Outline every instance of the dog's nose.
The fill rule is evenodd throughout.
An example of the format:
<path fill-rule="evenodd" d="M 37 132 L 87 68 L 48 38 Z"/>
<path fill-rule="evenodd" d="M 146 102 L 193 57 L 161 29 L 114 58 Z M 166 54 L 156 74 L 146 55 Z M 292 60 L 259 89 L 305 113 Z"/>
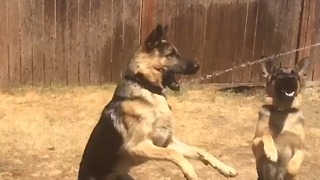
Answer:
<path fill-rule="evenodd" d="M 193 61 L 189 61 L 187 64 L 187 66 L 186 73 L 189 74 L 195 74 L 199 69 L 200 67 L 201 66 Z"/>
<path fill-rule="evenodd" d="M 198 70 L 200 67 L 200 65 L 196 63 L 194 65 L 194 69 Z"/>

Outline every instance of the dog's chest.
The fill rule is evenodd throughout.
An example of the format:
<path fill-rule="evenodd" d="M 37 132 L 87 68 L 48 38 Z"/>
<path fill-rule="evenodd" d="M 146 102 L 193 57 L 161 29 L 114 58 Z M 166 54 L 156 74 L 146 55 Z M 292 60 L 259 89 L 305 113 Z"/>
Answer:
<path fill-rule="evenodd" d="M 154 99 L 154 107 L 153 112 L 154 110 L 154 116 L 155 120 L 152 125 L 152 130 L 153 128 L 152 135 L 152 140 L 155 145 L 160 146 L 164 146 L 169 138 L 172 136 L 173 127 L 172 122 L 173 124 L 173 117 L 172 112 L 169 106 L 165 97 L 156 95 Z"/>
<path fill-rule="evenodd" d="M 279 112 L 277 113 L 271 114 L 270 118 L 269 119 L 269 127 L 273 134 L 274 140 L 279 149 L 286 149 L 289 147 L 295 147 L 300 146 L 300 145 L 303 141 L 304 137 L 304 133 L 303 124 L 301 118 L 300 112 L 296 112 L 285 114 Z"/>

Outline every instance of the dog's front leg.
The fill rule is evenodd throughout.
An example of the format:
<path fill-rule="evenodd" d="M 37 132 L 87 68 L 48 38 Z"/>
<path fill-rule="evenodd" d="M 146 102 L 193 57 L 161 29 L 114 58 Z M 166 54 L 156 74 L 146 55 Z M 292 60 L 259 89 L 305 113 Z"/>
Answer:
<path fill-rule="evenodd" d="M 182 154 L 186 157 L 202 161 L 206 165 L 210 164 L 213 168 L 217 169 L 220 173 L 227 177 L 234 177 L 238 174 L 237 173 L 235 169 L 223 163 L 213 156 L 204 150 L 201 149 L 196 147 L 187 145 L 183 143 L 174 137 L 173 137 L 171 142 L 168 146 L 168 149 L 171 149 L 176 151 Z"/>
<path fill-rule="evenodd" d="M 270 161 L 277 162 L 278 158 L 278 154 L 277 149 L 275 146 L 272 136 L 268 134 L 264 135 L 262 137 L 264 152 L 266 156 Z"/>
<path fill-rule="evenodd" d="M 293 156 L 289 162 L 287 166 L 287 171 L 290 177 L 291 176 L 292 176 L 294 180 L 298 179 L 297 176 L 298 173 L 304 158 L 304 151 L 302 150 L 296 150 Z"/>
<path fill-rule="evenodd" d="M 198 178 L 194 168 L 190 162 L 181 154 L 175 150 L 156 146 L 149 140 L 144 140 L 146 141 L 141 142 L 135 146 L 130 146 L 126 148 L 129 154 L 133 157 L 143 158 L 157 160 L 165 160 L 170 161 L 174 163 L 179 166 L 187 180 L 197 180 Z"/>
<path fill-rule="evenodd" d="M 256 160 L 259 160 L 264 154 L 263 146 L 263 142 L 261 137 L 256 137 L 253 139 L 252 146 L 252 150 Z"/>

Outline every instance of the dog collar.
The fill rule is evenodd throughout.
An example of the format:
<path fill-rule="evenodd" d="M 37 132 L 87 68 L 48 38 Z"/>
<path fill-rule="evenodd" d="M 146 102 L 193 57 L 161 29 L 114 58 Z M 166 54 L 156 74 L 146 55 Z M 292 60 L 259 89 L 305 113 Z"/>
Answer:
<path fill-rule="evenodd" d="M 142 87 L 152 92 L 153 93 L 155 93 L 159 95 L 164 95 L 163 92 L 163 88 L 156 86 L 151 83 L 147 80 L 141 75 L 140 76 L 138 75 L 132 76 L 128 75 L 124 75 L 124 79 L 125 79 L 132 82 L 136 83 Z"/>

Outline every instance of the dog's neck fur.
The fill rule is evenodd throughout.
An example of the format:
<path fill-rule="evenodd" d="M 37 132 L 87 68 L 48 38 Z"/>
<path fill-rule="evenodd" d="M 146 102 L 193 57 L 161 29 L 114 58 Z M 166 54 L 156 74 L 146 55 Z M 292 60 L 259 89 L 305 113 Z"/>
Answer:
<path fill-rule="evenodd" d="M 148 81 L 142 74 L 132 75 L 127 74 L 123 77 L 126 81 L 130 81 L 137 84 L 143 88 L 148 90 L 152 93 L 160 95 L 164 95 L 163 93 L 164 89 L 153 84 Z"/>

